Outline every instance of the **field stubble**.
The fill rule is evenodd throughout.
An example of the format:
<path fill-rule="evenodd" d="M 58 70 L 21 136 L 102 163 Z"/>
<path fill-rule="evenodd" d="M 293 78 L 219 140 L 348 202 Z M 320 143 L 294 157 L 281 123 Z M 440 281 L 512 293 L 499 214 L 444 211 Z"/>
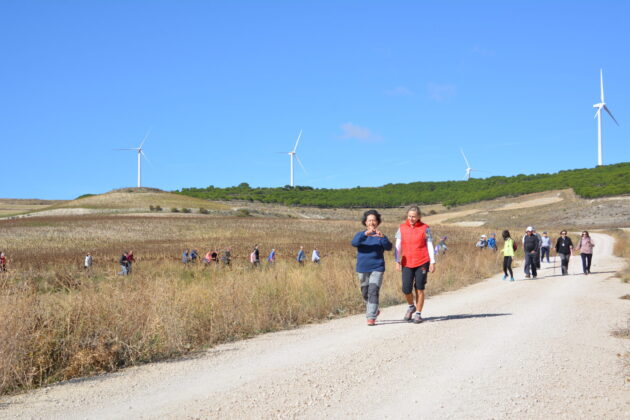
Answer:
<path fill-rule="evenodd" d="M 354 269 L 356 252 L 350 245 L 351 237 L 363 227 L 357 222 L 329 220 L 214 218 L 193 215 L 189 217 L 95 216 L 6 220 L 0 222 L 0 249 L 9 255 L 9 271 L 0 275 L 0 393 L 6 394 L 62 380 L 110 371 L 126 366 L 173 357 L 224 342 L 320 320 L 362 312 L 364 308 Z M 485 278 L 499 269 L 499 254 L 474 250 L 478 230 L 436 226 L 434 236 L 448 235 L 449 252 L 439 257 L 436 273 L 429 277 L 428 295 L 458 288 Z M 233 262 L 231 267 L 180 263 L 182 249 L 196 248 L 202 257 L 207 250 L 221 250 L 232 247 Z M 399 275 L 394 269 L 393 256 L 390 252 L 381 298 L 381 305 L 402 303 Z M 301 244 L 308 254 L 316 246 L 323 256 L 321 264 L 296 265 L 295 254 Z M 119 255 L 132 249 L 137 259 L 131 276 L 117 276 Z M 262 267 L 252 268 L 246 259 L 255 243 L 261 247 Z M 88 273 L 82 269 L 83 257 L 88 250 L 94 257 L 94 266 Z M 278 261 L 271 267 L 263 260 L 272 246 L 278 251 Z M 382 224 L 382 230 L 393 240 L 397 223 Z"/>

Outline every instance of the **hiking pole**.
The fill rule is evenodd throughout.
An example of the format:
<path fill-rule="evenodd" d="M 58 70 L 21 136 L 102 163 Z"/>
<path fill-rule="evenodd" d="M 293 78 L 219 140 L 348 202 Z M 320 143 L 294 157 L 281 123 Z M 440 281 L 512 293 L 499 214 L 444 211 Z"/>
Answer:
<path fill-rule="evenodd" d="M 553 275 L 555 276 L 556 260 L 557 255 L 558 254 L 554 255 L 553 264 Z"/>

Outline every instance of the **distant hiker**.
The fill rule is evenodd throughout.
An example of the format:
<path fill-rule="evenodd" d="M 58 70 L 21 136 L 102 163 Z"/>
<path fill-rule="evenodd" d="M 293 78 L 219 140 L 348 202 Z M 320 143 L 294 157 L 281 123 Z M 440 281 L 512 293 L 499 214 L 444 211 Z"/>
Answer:
<path fill-rule="evenodd" d="M 254 248 L 250 254 L 250 262 L 253 266 L 257 267 L 259 265 L 260 261 L 260 254 L 259 249 L 257 243 L 254 247 Z"/>
<path fill-rule="evenodd" d="M 561 262 L 561 267 L 562 275 L 568 275 L 568 268 L 570 257 L 573 251 L 573 245 L 571 239 L 567 235 L 567 231 L 563 230 L 560 234 L 561 236 L 557 240 L 555 247 L 556 254 L 560 256 Z"/>
<path fill-rule="evenodd" d="M 300 250 L 299 250 L 296 258 L 297 262 L 301 265 L 303 265 L 305 261 L 305 253 L 303 247 L 304 246 L 300 246 Z"/>
<path fill-rule="evenodd" d="M 274 247 L 271 251 L 267 258 L 267 262 L 270 264 L 271 264 L 275 263 L 276 257 L 276 252 Z"/>
<path fill-rule="evenodd" d="M 435 254 L 437 255 L 438 253 L 445 254 L 448 248 L 445 242 L 447 240 L 447 236 L 443 236 L 435 247 Z"/>
<path fill-rule="evenodd" d="M 6 272 L 7 270 L 6 265 L 7 267 L 7 260 L 6 256 L 4 252 L 0 252 L 0 272 Z"/>
<path fill-rule="evenodd" d="M 551 262 L 550 261 L 549 257 L 550 253 L 551 243 L 551 239 L 546 231 L 544 231 L 541 238 L 540 259 L 541 263 L 545 258 L 546 255 L 547 263 Z"/>
<path fill-rule="evenodd" d="M 87 270 L 91 269 L 92 265 L 93 259 L 90 252 L 88 252 L 85 257 L 84 262 L 84 269 Z"/>
<path fill-rule="evenodd" d="M 316 264 L 317 264 L 320 262 L 321 258 L 319 251 L 318 251 L 316 247 L 312 252 L 312 262 Z"/>
<path fill-rule="evenodd" d="M 408 309 L 403 319 L 410 322 L 413 315 L 413 323 L 419 323 L 423 322 L 421 315 L 425 297 L 424 291 L 427 280 L 428 272 L 434 273 L 435 269 L 435 260 L 431 232 L 429 226 L 421 222 L 421 213 L 419 207 L 411 206 L 407 212 L 407 220 L 400 225 L 396 235 L 396 262 L 397 270 L 402 272 L 402 291 L 405 295 L 408 305 Z M 415 303 L 412 293 L 415 292 Z"/>
<path fill-rule="evenodd" d="M 590 274 L 591 263 L 592 261 L 593 248 L 595 245 L 587 231 L 582 231 L 581 237 L 577 246 L 577 252 L 579 250 L 582 261 L 582 265 L 584 274 L 586 275 Z"/>
<path fill-rule="evenodd" d="M 218 255 L 217 251 L 212 251 L 212 253 L 210 255 L 211 258 L 210 259 L 213 263 L 217 264 L 219 261 Z"/>
<path fill-rule="evenodd" d="M 526 233 L 523 239 L 523 248 L 525 255 L 525 263 L 524 270 L 526 279 L 531 277 L 535 279 L 537 278 L 537 268 L 536 263 L 538 260 L 539 238 L 534 234 L 534 230 L 531 226 L 526 228 Z"/>
<path fill-rule="evenodd" d="M 375 210 L 369 210 L 364 213 L 361 223 L 366 227 L 366 231 L 361 231 L 356 234 L 352 240 L 351 245 L 357 248 L 357 255 L 356 270 L 359 279 L 361 291 L 366 307 L 367 326 L 374 326 L 379 312 L 379 296 L 385 270 L 384 251 L 388 251 L 392 249 L 392 244 L 389 240 L 378 228 L 381 222 L 381 215 Z"/>
<path fill-rule="evenodd" d="M 124 251 L 119 259 L 119 263 L 121 267 L 121 272 L 117 273 L 120 275 L 126 275 L 128 274 L 127 269 L 127 253 L 125 252 Z"/>
<path fill-rule="evenodd" d="M 212 260 L 211 251 L 208 251 L 205 255 L 202 261 L 204 264 L 208 264 L 213 261 Z"/>
<path fill-rule="evenodd" d="M 488 244 L 487 237 L 484 233 L 477 242 L 475 246 L 480 249 L 484 249 L 488 247 Z"/>
<path fill-rule="evenodd" d="M 126 263 L 127 269 L 127 274 L 131 274 L 132 272 L 132 264 L 135 263 L 135 259 L 133 253 L 133 251 L 129 251 L 127 254 L 127 259 Z"/>
<path fill-rule="evenodd" d="M 488 248 L 492 249 L 493 251 L 497 251 L 496 236 L 496 234 L 492 233 L 490 236 L 490 237 L 487 242 L 488 246 Z"/>
<path fill-rule="evenodd" d="M 542 241 L 542 237 L 541 235 L 537 233 L 536 229 L 532 226 L 534 237 L 535 235 L 538 239 L 538 246 L 536 256 L 536 265 L 537 269 L 541 269 L 541 256 L 540 258 L 541 253 Z"/>
<path fill-rule="evenodd" d="M 504 240 L 504 246 L 501 251 L 504 257 L 503 260 L 503 271 L 504 273 L 503 280 L 507 280 L 509 273 L 510 281 L 515 281 L 513 275 L 512 264 L 516 249 L 516 245 L 513 239 L 512 239 L 508 230 L 505 230 L 501 233 Z"/>
<path fill-rule="evenodd" d="M 229 266 L 231 263 L 231 248 L 226 248 L 228 249 L 224 250 L 221 260 L 224 265 Z"/>
<path fill-rule="evenodd" d="M 187 249 L 183 251 L 181 261 L 182 263 L 186 264 L 188 263 L 190 259 L 189 258 L 189 250 Z"/>
<path fill-rule="evenodd" d="M 198 256 L 198 252 L 196 249 L 192 249 L 190 252 L 189 256 L 189 260 L 193 263 L 195 263 L 197 260 Z"/>

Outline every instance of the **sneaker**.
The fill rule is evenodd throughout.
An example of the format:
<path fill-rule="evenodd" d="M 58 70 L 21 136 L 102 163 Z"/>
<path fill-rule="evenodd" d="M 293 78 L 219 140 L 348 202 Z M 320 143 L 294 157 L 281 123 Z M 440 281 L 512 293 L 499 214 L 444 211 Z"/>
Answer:
<path fill-rule="evenodd" d="M 507 279 L 507 275 L 504 275 L 502 279 L 502 280 L 506 280 Z"/>
<path fill-rule="evenodd" d="M 416 309 L 415 305 L 409 307 L 403 319 L 405 321 L 406 321 L 410 322 L 412 319 L 412 317 Z"/>
<path fill-rule="evenodd" d="M 512 282 L 516 281 L 515 280 L 514 277 L 511 277 L 510 280 Z"/>
<path fill-rule="evenodd" d="M 413 317 L 413 322 L 416 324 L 422 323 L 424 321 L 419 313 L 415 313 Z"/>
<path fill-rule="evenodd" d="M 375 319 L 368 319 L 367 321 L 367 325 L 370 326 L 375 326 Z"/>
<path fill-rule="evenodd" d="M 530 275 L 526 275 L 525 278 L 529 278 L 528 279 L 532 277 Z"/>

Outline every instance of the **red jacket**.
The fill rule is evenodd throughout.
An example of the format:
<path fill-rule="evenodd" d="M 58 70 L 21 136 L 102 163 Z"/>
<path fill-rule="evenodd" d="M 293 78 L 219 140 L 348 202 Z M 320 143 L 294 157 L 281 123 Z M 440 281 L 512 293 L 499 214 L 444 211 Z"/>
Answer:
<path fill-rule="evenodd" d="M 403 267 L 413 268 L 418 267 L 430 261 L 429 252 L 427 246 L 427 237 L 426 232 L 429 226 L 421 222 L 416 222 L 412 227 L 407 220 L 399 226 L 401 237 L 401 258 L 400 260 Z"/>

